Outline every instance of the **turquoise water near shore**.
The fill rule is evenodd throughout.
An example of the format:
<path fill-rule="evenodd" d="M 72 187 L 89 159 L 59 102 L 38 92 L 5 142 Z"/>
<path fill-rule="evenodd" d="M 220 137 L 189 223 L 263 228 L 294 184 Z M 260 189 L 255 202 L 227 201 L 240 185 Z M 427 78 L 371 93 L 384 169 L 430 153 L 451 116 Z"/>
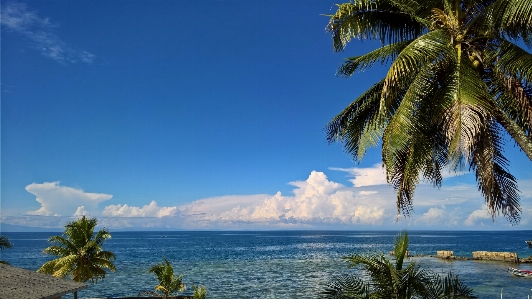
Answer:
<path fill-rule="evenodd" d="M 307 231 L 209 232 L 200 231 L 186 232 L 111 232 L 113 237 L 105 245 L 105 249 L 114 252 L 117 258 L 115 262 L 117 272 L 109 273 L 105 279 L 79 292 L 80 298 L 97 298 L 135 296 L 141 291 L 152 290 L 156 283 L 155 275 L 148 273 L 149 267 L 160 262 L 164 256 L 172 263 L 176 272 L 184 274 L 184 281 L 187 285 L 200 284 L 207 286 L 211 298 L 317 298 L 330 278 L 357 269 L 349 269 L 341 257 L 357 252 L 390 252 L 397 231 Z M 527 246 L 524 241 L 532 238 L 532 231 L 469 232 L 463 231 L 410 231 L 410 252 L 414 255 L 435 255 L 437 250 L 453 250 L 455 255 L 471 257 L 471 252 L 480 250 L 517 252 L 520 257 L 532 256 L 532 249 Z M 443 275 L 452 271 L 460 276 L 479 298 L 500 298 L 501 290 L 504 298 L 528 298 L 532 293 L 532 279 L 515 277 L 506 272 L 506 268 L 515 264 L 499 262 L 464 260 L 448 261 L 426 256 L 410 258 L 425 267 Z M 15 266 L 32 270 L 37 269 L 51 257 L 42 254 L 42 250 L 48 246 L 47 238 L 58 233 L 5 233 L 13 244 L 13 249 L 2 251 L 0 258 Z M 520 264 L 519 268 L 532 270 L 532 264 Z"/>

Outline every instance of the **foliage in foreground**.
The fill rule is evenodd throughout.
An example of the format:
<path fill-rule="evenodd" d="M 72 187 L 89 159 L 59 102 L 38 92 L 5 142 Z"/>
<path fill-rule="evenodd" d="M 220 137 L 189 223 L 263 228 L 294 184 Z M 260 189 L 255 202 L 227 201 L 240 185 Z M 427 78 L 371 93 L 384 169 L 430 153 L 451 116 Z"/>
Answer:
<path fill-rule="evenodd" d="M 206 299 L 207 295 L 207 288 L 204 286 L 198 285 L 200 286 L 192 285 L 193 291 L 193 298 L 196 299 Z"/>
<path fill-rule="evenodd" d="M 83 216 L 77 220 L 70 222 L 65 225 L 64 237 L 60 236 L 52 236 L 47 240 L 54 245 L 44 249 L 43 253 L 58 257 L 58 258 L 45 263 L 36 271 L 41 273 L 52 274 L 53 276 L 62 277 L 71 276 L 75 282 L 86 282 L 90 280 L 93 283 L 105 278 L 106 273 L 105 269 L 112 271 L 117 271 L 111 260 L 115 260 L 115 256 L 112 252 L 103 250 L 102 247 L 106 240 L 111 238 L 111 235 L 107 229 L 102 229 L 95 233 L 94 230 L 97 224 L 96 218 L 87 218 Z"/>
<path fill-rule="evenodd" d="M 12 245 L 8 238 L 4 236 L 0 236 L 0 251 L 3 251 L 4 249 L 8 249 L 12 248 Z M 8 262 L 1 260 L 0 259 L 0 263 L 5 264 L 9 264 Z"/>
<path fill-rule="evenodd" d="M 332 36 L 335 51 L 343 51 L 351 39 L 367 39 L 380 41 L 382 46 L 366 54 L 349 57 L 337 73 L 347 77 L 372 67 L 375 63 L 388 64 L 390 68 L 386 76 L 361 95 L 329 122 L 326 128 L 328 142 L 342 141 L 346 151 L 360 162 L 368 149 L 380 144 L 387 180 L 397 191 L 397 210 L 407 216 L 411 214 L 414 191 L 421 177 L 439 188 L 443 179 L 442 170 L 461 171 L 472 171 L 492 217 L 502 213 L 512 224 L 519 223 L 521 213 L 519 192 L 516 179 L 509 171 L 509 162 L 502 151 L 508 135 L 532 161 L 532 55 L 519 45 L 523 42 L 528 48 L 532 48 L 532 7 L 530 0 L 355 0 L 338 5 L 336 12 L 331 15 L 326 29 Z"/>
<path fill-rule="evenodd" d="M 468 287 L 463 284 L 458 277 L 450 273 L 443 278 L 436 274 L 422 268 L 414 261 L 404 267 L 404 260 L 407 253 L 408 241 L 408 233 L 399 234 L 395 241 L 394 253 L 395 261 L 391 261 L 382 254 L 361 255 L 355 254 L 345 258 L 349 263 L 351 268 L 359 266 L 364 270 L 363 275 L 348 274 L 337 277 L 329 283 L 322 295 L 321 299 L 368 299 L 379 298 L 408 299 L 412 298 L 419 299 L 444 299 L 457 298 L 470 299 L 477 298 Z M 367 281 L 363 278 L 368 277 Z"/>
<path fill-rule="evenodd" d="M 155 288 L 155 292 L 149 291 L 139 293 L 144 294 L 155 295 L 160 297 L 167 298 L 172 294 L 182 292 L 186 289 L 186 285 L 182 281 L 183 273 L 176 277 L 175 275 L 173 267 L 165 257 L 164 259 L 164 263 L 162 263 L 155 265 L 150 268 L 149 272 L 155 274 L 159 283 Z"/>

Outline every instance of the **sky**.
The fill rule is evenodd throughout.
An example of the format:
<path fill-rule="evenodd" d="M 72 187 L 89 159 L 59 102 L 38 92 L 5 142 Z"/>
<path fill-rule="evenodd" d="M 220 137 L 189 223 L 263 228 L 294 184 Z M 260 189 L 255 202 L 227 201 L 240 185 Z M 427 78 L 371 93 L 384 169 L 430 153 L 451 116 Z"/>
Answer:
<path fill-rule="evenodd" d="M 331 37 L 324 31 L 328 18 L 324 15 L 334 13 L 336 2 L 295 0 L 247 1 L 146 1 L 72 1 L 68 0 L 10 1 L 1 0 L 1 180 L 0 225 L 4 231 L 27 229 L 56 229 L 82 215 L 96 217 L 100 225 L 113 230 L 266 230 L 299 229 L 386 230 L 392 229 L 479 230 L 532 229 L 532 162 L 510 142 L 506 148 L 511 173 L 517 177 L 520 191 L 522 212 L 520 225 L 512 226 L 502 215 L 492 219 L 471 173 L 447 173 L 441 189 L 422 183 L 416 189 L 413 214 L 407 218 L 397 214 L 394 190 L 387 184 L 381 164 L 379 148 L 371 149 L 359 165 L 343 150 L 341 144 L 327 144 L 324 128 L 328 121 L 386 73 L 385 66 L 359 73 L 348 79 L 336 76 L 336 71 L 346 57 L 362 54 L 379 45 L 370 41 L 352 41 L 344 52 L 334 54 Z"/>

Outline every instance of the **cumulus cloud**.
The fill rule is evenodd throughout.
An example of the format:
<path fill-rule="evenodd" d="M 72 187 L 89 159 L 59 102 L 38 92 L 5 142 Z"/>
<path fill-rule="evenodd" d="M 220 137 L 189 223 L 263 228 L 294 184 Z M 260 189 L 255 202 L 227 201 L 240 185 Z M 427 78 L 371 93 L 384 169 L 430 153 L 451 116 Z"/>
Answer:
<path fill-rule="evenodd" d="M 492 222 L 492 217 L 491 217 L 486 209 L 480 209 L 473 211 L 467 218 L 464 222 L 464 225 L 469 226 L 473 226 L 478 225 L 483 226 L 487 221 Z"/>
<path fill-rule="evenodd" d="M 73 215 L 79 213 L 89 213 L 89 211 L 96 211 L 98 203 L 111 199 L 113 195 L 98 193 L 87 193 L 80 189 L 71 188 L 71 187 L 60 186 L 58 182 L 46 182 L 41 184 L 33 183 L 25 187 L 25 189 L 36 196 L 36 201 L 41 204 L 41 208 L 35 211 L 30 211 L 25 214 L 32 215 L 50 216 Z"/>
<path fill-rule="evenodd" d="M 350 168 L 330 168 L 328 169 L 333 170 L 346 172 L 354 178 L 350 180 L 354 186 L 358 187 L 378 185 L 383 185 L 387 184 L 385 170 L 381 164 L 375 164 L 371 167 L 367 168 L 356 168 L 358 167 Z"/>
<path fill-rule="evenodd" d="M 80 208 L 79 206 L 74 214 L 74 216 L 90 216 L 90 212 L 87 211 L 84 206 L 80 206 Z"/>
<path fill-rule="evenodd" d="M 523 226 L 532 224 L 532 207 L 530 204 L 526 207 L 523 207 L 522 210 L 521 220 L 520 225 L 524 225 Z"/>
<path fill-rule="evenodd" d="M 181 208 L 184 214 L 194 218 L 198 221 L 225 222 L 235 222 L 240 221 L 256 223 L 275 223 L 282 225 L 289 223 L 303 225 L 322 223 L 335 224 L 377 224 L 382 223 L 386 216 L 383 206 L 385 202 L 380 198 L 368 199 L 375 192 L 360 193 L 335 182 L 329 181 L 326 175 L 322 172 L 312 171 L 307 180 L 291 182 L 289 184 L 296 187 L 293 191 L 294 196 L 285 196 L 278 192 L 274 195 L 230 196 L 203 199 L 194 202 Z"/>
<path fill-rule="evenodd" d="M 438 189 L 426 184 L 420 184 L 416 190 L 414 201 L 414 211 L 408 219 L 397 215 L 396 192 L 388 184 L 381 184 L 382 178 L 367 179 L 378 169 L 377 165 L 368 170 L 360 169 L 353 172 L 355 186 L 346 186 L 328 179 L 324 172 L 314 171 L 304 180 L 288 182 L 294 187 L 291 194 L 283 194 L 279 192 L 272 194 L 230 195 L 200 199 L 188 204 L 171 206 L 159 206 L 155 200 L 146 205 L 122 204 L 107 205 L 101 210 L 97 209 L 97 204 L 113 197 L 106 194 L 87 193 L 79 189 L 61 186 L 57 183 L 30 184 L 25 189 L 36 195 L 41 208 L 26 215 L 54 216 L 61 215 L 68 217 L 25 217 L 18 220 L 14 218 L 5 218 L 11 223 L 24 223 L 33 224 L 43 220 L 43 226 L 51 225 L 59 220 L 44 220 L 51 218 L 60 218 L 66 221 L 74 216 L 90 215 L 98 218 L 101 225 L 111 228 L 226 229 L 264 229 L 359 228 L 396 229 L 396 227 L 453 229 L 465 226 L 470 228 L 487 228 L 495 225 L 511 227 L 505 220 L 495 224 L 483 204 L 484 200 L 474 184 L 465 184 L 466 180 L 461 180 L 460 185 L 449 185 Z M 522 184 L 522 220 L 518 228 L 528 229 L 532 223 L 531 184 Z M 365 177 L 362 181 L 358 180 L 357 175 Z"/>
<path fill-rule="evenodd" d="M 38 51 L 44 56 L 61 63 L 74 63 L 80 61 L 89 64 L 93 62 L 95 55 L 83 50 L 75 49 L 63 41 L 55 32 L 56 25 L 52 23 L 49 19 L 40 17 L 36 12 L 29 9 L 25 3 L 13 3 L 3 4 L 1 8 L 0 21 L 3 29 L 20 35 L 27 39 L 30 43 L 31 47 Z"/>
<path fill-rule="evenodd" d="M 134 206 L 129 206 L 125 204 L 110 205 L 105 207 L 102 213 L 102 216 L 115 217 L 155 217 L 159 218 L 169 216 L 174 216 L 177 211 L 177 206 L 169 207 L 158 207 L 156 201 L 152 200 L 149 205 L 144 205 L 142 208 Z"/>
<path fill-rule="evenodd" d="M 450 226 L 456 227 L 460 222 L 461 212 L 459 208 L 456 208 L 450 211 L 446 208 L 448 207 L 441 205 L 443 206 L 437 207 L 432 207 L 428 209 L 425 213 L 423 213 L 413 221 L 413 225 L 432 226 L 436 226 L 438 227 L 445 226 L 449 227 Z"/>

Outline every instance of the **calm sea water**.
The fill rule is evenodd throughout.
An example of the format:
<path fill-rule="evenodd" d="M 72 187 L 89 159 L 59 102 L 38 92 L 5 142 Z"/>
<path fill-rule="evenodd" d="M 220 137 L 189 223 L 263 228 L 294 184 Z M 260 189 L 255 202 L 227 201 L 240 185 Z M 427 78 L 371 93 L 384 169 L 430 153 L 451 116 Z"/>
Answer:
<path fill-rule="evenodd" d="M 210 298 L 317 298 L 331 277 L 351 271 L 341 257 L 357 252 L 390 252 L 397 232 L 331 231 L 263 231 L 257 232 L 112 232 L 112 237 L 103 248 L 115 252 L 117 272 L 109 273 L 105 279 L 79 292 L 80 298 L 100 298 L 126 296 L 136 296 L 140 291 L 152 290 L 156 283 L 154 275 L 147 272 L 151 266 L 160 262 L 166 257 L 173 265 L 176 272 L 184 274 L 184 281 L 187 285 L 202 284 L 208 288 Z M 532 250 L 523 242 L 532 238 L 532 231 L 474 232 L 410 231 L 410 249 L 411 254 L 435 255 L 437 250 L 453 250 L 455 255 L 471 257 L 471 252 L 480 250 L 517 252 L 520 257 L 532 256 Z M 458 274 L 475 292 L 479 298 L 500 298 L 502 289 L 503 298 L 528 298 L 532 293 L 532 279 L 514 277 L 505 271 L 508 266 L 517 266 L 508 263 L 480 261 L 445 261 L 429 257 L 416 257 L 411 259 L 436 272 L 444 275 L 450 271 Z M 13 244 L 13 248 L 0 253 L 0 259 L 8 261 L 11 265 L 35 271 L 51 257 L 42 254 L 42 250 L 48 246 L 47 238 L 58 233 L 40 233 L 4 233 Z M 519 268 L 532 270 L 532 264 L 521 264 Z"/>

